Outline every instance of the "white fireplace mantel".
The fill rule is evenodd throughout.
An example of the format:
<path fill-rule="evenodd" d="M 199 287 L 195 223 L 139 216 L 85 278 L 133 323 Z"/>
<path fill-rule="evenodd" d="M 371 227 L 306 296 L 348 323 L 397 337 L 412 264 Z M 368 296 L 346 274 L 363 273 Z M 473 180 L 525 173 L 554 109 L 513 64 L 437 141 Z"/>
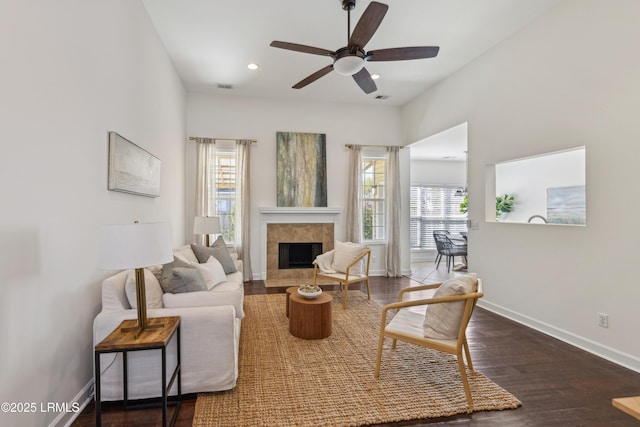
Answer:
<path fill-rule="evenodd" d="M 343 209 L 334 207 L 260 207 L 259 211 L 261 215 L 261 222 L 290 222 L 294 223 L 315 222 L 334 222 L 336 216 L 342 213 Z"/>
<path fill-rule="evenodd" d="M 337 216 L 343 212 L 343 208 L 335 207 L 259 207 L 261 231 L 260 230 L 261 240 L 260 245 L 261 263 L 261 268 L 260 275 L 263 280 L 266 278 L 266 264 L 267 224 L 272 223 L 332 223 L 335 225 L 337 221 Z"/>

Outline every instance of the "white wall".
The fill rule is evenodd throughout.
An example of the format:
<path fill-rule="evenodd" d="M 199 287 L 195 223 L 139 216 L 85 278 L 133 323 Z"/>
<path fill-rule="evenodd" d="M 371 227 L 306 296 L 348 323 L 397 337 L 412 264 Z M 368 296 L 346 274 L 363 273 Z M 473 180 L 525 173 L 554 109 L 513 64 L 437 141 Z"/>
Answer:
<path fill-rule="evenodd" d="M 640 39 L 640 3 L 635 0 L 604 2 L 597 0 L 566 0 L 537 21 L 403 108 L 403 129 L 406 141 L 419 140 L 461 122 L 468 121 L 469 211 L 471 219 L 483 220 L 485 196 L 484 180 L 485 164 L 586 145 L 587 227 L 480 222 L 480 229 L 469 231 L 469 264 L 485 281 L 485 294 L 482 305 L 634 369 L 640 372 L 640 341 L 628 338 L 637 336 L 639 285 L 629 274 L 629 266 L 637 264 L 636 227 L 640 201 L 626 192 L 612 190 L 636 181 L 637 160 L 640 154 L 640 129 L 637 125 L 637 105 L 640 98 L 640 61 L 636 41 Z M 609 313 L 609 329 L 597 327 L 597 312 Z"/>
<path fill-rule="evenodd" d="M 39 426 L 65 423 L 71 415 L 40 411 L 40 404 L 80 401 L 87 397 L 89 384 L 93 382 L 92 322 L 101 307 L 100 282 L 109 273 L 98 268 L 97 238 L 101 224 L 160 221 L 171 223 L 175 244 L 184 242 L 184 183 L 185 93 L 140 1 L 124 0 L 89 2 L 83 0 L 41 1 L 3 1 L 0 7 L 0 46 L 2 70 L 0 78 L 1 155 L 0 160 L 0 193 L 3 199 L 0 214 L 0 271 L 2 295 L 0 302 L 0 341 L 5 345 L 0 355 L 0 402 L 35 402 L 37 413 L 0 414 L 1 426 Z M 107 191 L 108 130 L 115 130 L 152 153 L 162 160 L 161 197 L 149 198 Z"/>
<path fill-rule="evenodd" d="M 462 187 L 466 187 L 466 162 L 454 161 L 412 160 L 410 162 L 410 177 L 411 184 L 420 185 L 453 185 Z"/>
<path fill-rule="evenodd" d="M 251 238 L 252 244 L 251 255 L 254 278 L 260 279 L 260 245 L 265 244 L 260 237 L 260 220 L 258 207 L 276 207 L 276 131 L 326 133 L 327 149 L 327 175 L 328 207 L 344 207 L 346 202 L 347 161 L 348 152 L 344 144 L 399 145 L 401 132 L 400 109 L 393 107 L 386 107 L 270 100 L 255 98 L 212 96 L 189 93 L 187 102 L 188 120 L 188 131 L 190 136 L 229 138 L 249 138 L 259 140 L 251 148 Z M 190 142 L 187 147 L 187 221 L 195 215 L 195 142 Z M 404 191 L 403 197 L 408 207 L 408 150 L 401 150 Z M 408 242 L 408 211 L 402 210 L 407 220 L 401 232 L 406 242 L 406 252 L 403 256 L 403 270 L 409 271 Z M 384 268 L 384 248 L 373 247 L 377 265 L 371 265 L 371 270 L 381 272 Z M 336 240 L 344 240 L 345 232 L 342 218 L 338 218 L 335 233 Z"/>

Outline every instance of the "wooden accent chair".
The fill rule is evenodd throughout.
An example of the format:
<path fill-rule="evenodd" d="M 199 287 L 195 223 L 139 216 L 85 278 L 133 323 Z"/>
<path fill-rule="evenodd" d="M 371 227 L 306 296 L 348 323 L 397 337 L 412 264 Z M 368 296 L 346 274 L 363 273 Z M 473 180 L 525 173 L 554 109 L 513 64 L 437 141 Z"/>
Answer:
<path fill-rule="evenodd" d="M 437 291 L 431 298 L 409 301 L 403 301 L 404 294 L 410 292 L 441 288 L 441 284 L 428 285 L 405 288 L 400 291 L 398 302 L 386 305 L 383 309 L 374 377 L 379 378 L 384 339 L 388 337 L 393 339 L 392 349 L 395 349 L 397 340 L 403 341 L 450 354 L 456 355 L 469 409 L 468 413 L 473 411 L 473 401 L 463 358 L 463 351 L 466 358 L 466 362 L 469 370 L 473 371 L 473 367 L 466 337 L 466 329 L 477 301 L 482 295 L 482 281 L 475 276 L 472 281 L 470 293 L 451 295 L 445 295 L 451 292 L 441 292 L 441 297 Z M 408 309 L 409 307 L 442 305 L 441 304 L 457 303 L 461 313 L 454 323 L 460 322 L 457 328 L 457 337 L 450 339 L 426 338 L 424 322 L 428 309 L 421 313 Z M 398 310 L 392 320 L 387 325 L 387 312 L 392 309 Z M 450 323 L 449 327 L 455 336 L 456 325 Z M 457 279 L 453 278 L 444 283 L 447 283 Z M 431 329 L 429 334 L 435 334 Z"/>
<path fill-rule="evenodd" d="M 344 296 L 343 297 L 343 308 L 347 309 L 347 298 L 349 285 L 365 281 L 367 290 L 367 296 L 370 300 L 369 273 L 371 250 L 370 248 L 366 248 L 362 253 L 351 261 L 347 266 L 344 273 L 338 272 L 323 272 L 320 268 L 316 258 L 314 262 L 314 285 L 317 284 L 318 279 L 323 279 L 339 283 Z M 349 272 L 354 265 L 364 260 L 364 269 L 362 273 L 356 274 Z M 322 257 L 325 253 L 318 258 Z"/>

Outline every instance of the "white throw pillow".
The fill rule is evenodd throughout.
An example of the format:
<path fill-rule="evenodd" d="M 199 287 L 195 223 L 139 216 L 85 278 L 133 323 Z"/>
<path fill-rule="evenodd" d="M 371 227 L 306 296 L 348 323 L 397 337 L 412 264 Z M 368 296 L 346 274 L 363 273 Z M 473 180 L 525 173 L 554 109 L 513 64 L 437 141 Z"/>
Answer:
<path fill-rule="evenodd" d="M 347 267 L 368 248 L 365 246 L 357 243 L 336 241 L 334 251 L 333 260 L 331 268 L 341 273 L 346 273 Z M 362 262 L 358 262 L 350 268 L 349 275 L 360 274 L 362 268 L 361 266 Z"/>
<path fill-rule="evenodd" d="M 203 276 L 205 280 L 208 290 L 211 290 L 215 286 L 225 281 L 226 279 L 226 275 L 224 269 L 222 265 L 214 256 L 210 256 L 206 263 L 198 264 L 193 264 Z"/>
<path fill-rule="evenodd" d="M 147 309 L 162 308 L 163 306 L 163 302 L 162 298 L 163 292 L 159 282 L 155 275 L 150 271 L 144 268 L 145 289 L 145 293 Z M 129 270 L 126 280 L 125 287 L 126 296 L 131 308 L 136 309 L 137 307 L 136 287 L 135 270 Z"/>
<path fill-rule="evenodd" d="M 457 301 L 428 305 L 423 324 L 425 338 L 438 339 L 457 339 L 462 317 L 464 311 L 465 301 Z M 478 280 L 476 273 L 470 273 L 465 275 L 460 276 L 449 279 L 442 284 L 433 295 L 433 298 L 456 295 L 461 295 L 472 293 Z"/>
<path fill-rule="evenodd" d="M 190 245 L 186 245 L 172 250 L 174 255 L 174 256 L 189 263 L 197 263 L 199 262 Z"/>

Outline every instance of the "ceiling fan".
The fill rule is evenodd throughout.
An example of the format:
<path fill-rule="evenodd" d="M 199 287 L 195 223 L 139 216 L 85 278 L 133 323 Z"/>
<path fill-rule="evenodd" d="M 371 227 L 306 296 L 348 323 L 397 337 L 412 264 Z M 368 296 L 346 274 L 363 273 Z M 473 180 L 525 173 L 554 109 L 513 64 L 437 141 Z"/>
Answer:
<path fill-rule="evenodd" d="M 350 29 L 350 12 L 355 8 L 356 0 L 341 0 L 343 9 L 348 12 L 347 29 L 348 45 L 335 51 L 300 44 L 278 41 L 273 41 L 270 46 L 294 51 L 331 57 L 334 62 L 310 75 L 294 85 L 293 89 L 300 89 L 319 79 L 333 70 L 343 75 L 350 75 L 364 92 L 368 94 L 378 90 L 369 72 L 364 67 L 366 61 L 391 61 L 432 58 L 438 55 L 439 47 L 430 46 L 394 48 L 366 51 L 364 47 L 372 37 L 381 23 L 388 9 L 388 5 L 374 1 L 370 2 L 351 34 Z"/>

